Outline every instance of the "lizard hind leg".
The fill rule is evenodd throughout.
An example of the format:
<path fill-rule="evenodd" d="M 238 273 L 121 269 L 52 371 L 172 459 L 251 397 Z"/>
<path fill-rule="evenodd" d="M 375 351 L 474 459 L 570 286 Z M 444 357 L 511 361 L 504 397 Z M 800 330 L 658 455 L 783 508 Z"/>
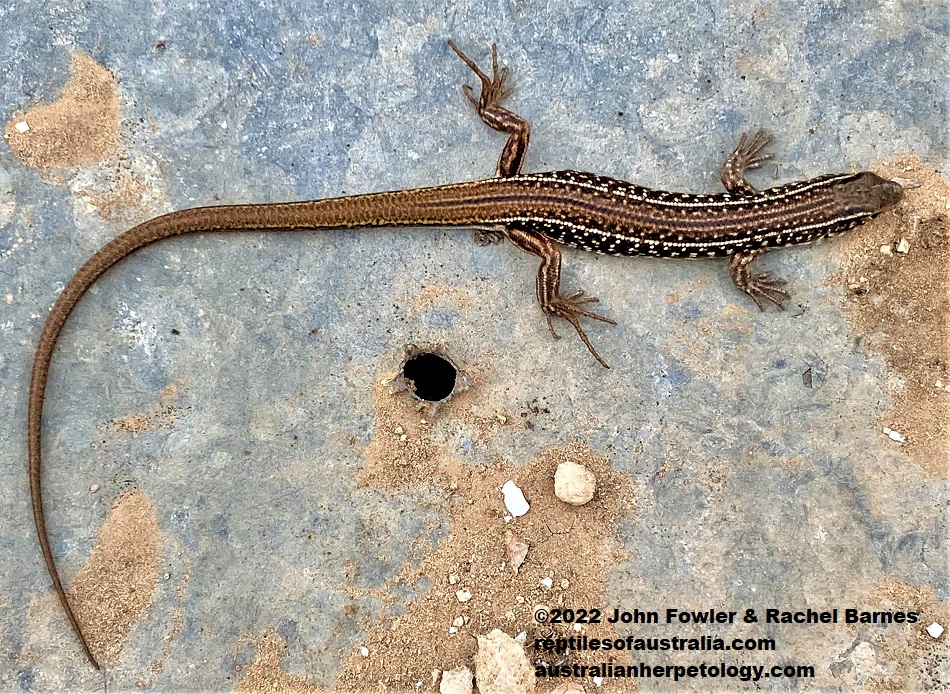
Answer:
<path fill-rule="evenodd" d="M 492 75 L 489 76 L 480 69 L 475 62 L 460 50 L 450 39 L 448 45 L 479 78 L 481 85 L 479 96 L 475 97 L 473 88 L 466 84 L 462 89 L 465 95 L 475 108 L 482 121 L 495 131 L 508 135 L 508 139 L 504 147 L 498 163 L 498 176 L 509 177 L 520 173 L 530 138 L 530 124 L 525 119 L 502 106 L 502 102 L 513 92 L 507 85 L 508 68 L 499 68 L 496 45 L 492 44 Z"/>
<path fill-rule="evenodd" d="M 610 324 L 617 325 L 614 320 L 589 310 L 588 306 L 599 301 L 597 297 L 585 296 L 583 290 L 566 295 L 560 294 L 560 274 L 561 254 L 556 242 L 540 234 L 521 227 L 507 225 L 505 232 L 509 239 L 517 246 L 525 251 L 541 258 L 536 284 L 538 302 L 545 315 L 550 332 L 555 339 L 561 339 L 554 329 L 552 318 L 559 317 L 570 323 L 595 359 L 605 368 L 609 366 L 592 345 L 580 322 L 580 318 L 587 318 Z"/>

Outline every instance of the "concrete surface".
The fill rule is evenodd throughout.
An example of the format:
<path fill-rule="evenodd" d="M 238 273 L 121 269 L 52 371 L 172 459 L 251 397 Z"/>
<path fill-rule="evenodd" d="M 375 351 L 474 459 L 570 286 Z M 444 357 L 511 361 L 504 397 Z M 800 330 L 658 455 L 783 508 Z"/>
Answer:
<path fill-rule="evenodd" d="M 514 410 L 538 397 L 551 412 L 541 425 L 470 454 L 524 460 L 545 446 L 583 439 L 640 484 L 639 510 L 620 535 L 629 554 L 610 582 L 610 602 L 660 609 L 673 602 L 697 609 L 729 602 L 804 605 L 814 596 L 849 603 L 849 586 L 884 580 L 931 586 L 947 601 L 946 489 L 881 444 L 876 419 L 888 404 L 884 363 L 858 348 L 824 278 L 836 267 L 826 246 L 775 252 L 763 263 L 788 279 L 800 310 L 759 314 L 733 289 L 721 262 L 665 262 L 565 254 L 565 286 L 596 294 L 619 326 L 591 326 L 590 335 L 613 369 L 604 373 L 572 335 L 554 343 L 533 300 L 535 261 L 509 246 L 478 247 L 468 231 L 405 230 L 324 234 L 192 236 L 146 249 L 108 274 L 79 306 L 61 339 L 48 392 L 45 479 L 54 549 L 67 580 L 82 566 L 116 495 L 134 485 L 153 499 L 164 536 L 155 604 L 133 630 L 111 686 L 135 687 L 153 661 L 178 601 L 176 576 L 190 572 L 181 608 L 186 619 L 169 658 L 148 689 L 230 689 L 246 651 L 233 652 L 239 635 L 277 625 L 292 637 L 282 668 L 331 687 L 342 655 L 358 646 L 372 600 L 360 605 L 360 618 L 342 614 L 346 566 L 357 565 L 363 585 L 378 585 L 450 530 L 434 490 L 407 496 L 355 489 L 361 448 L 372 437 L 372 384 L 397 366 L 406 343 L 437 343 L 484 375 L 492 398 L 508 398 Z M 0 5 L 1 101 L 5 115 L 57 98 L 75 49 L 90 55 L 118 78 L 124 163 L 150 200 L 106 220 L 78 194 L 85 187 L 109 188 L 91 165 L 43 173 L 0 148 L 0 402 L 0 479 L 6 491 L 0 532 L 0 689 L 22 691 L 99 687 L 52 600 L 33 532 L 26 486 L 26 384 L 40 323 L 60 287 L 92 252 L 131 224 L 163 212 L 203 204 L 305 199 L 491 176 L 502 142 L 477 121 L 458 89 L 472 78 L 444 42 L 451 37 L 482 64 L 494 39 L 518 89 L 510 104 L 534 126 L 526 170 L 581 168 L 673 190 L 717 191 L 718 166 L 743 131 L 764 125 L 776 134 L 776 163 L 754 176 L 762 186 L 870 164 L 904 152 L 946 162 L 947 23 L 944 3 L 775 4 L 719 1 L 676 8 L 665 2 L 479 4 L 439 8 L 417 2 L 309 3 L 76 3 L 52 1 Z M 110 421 L 155 409 L 167 385 L 176 384 L 174 425 L 118 435 Z M 463 290 L 469 302 L 421 309 L 411 301 L 423 285 Z M 821 387 L 803 389 L 801 371 L 815 364 Z M 292 584 L 303 570 L 313 581 L 305 591 Z M 833 527 L 820 547 L 809 538 Z M 313 529 L 319 544 L 300 539 Z"/>

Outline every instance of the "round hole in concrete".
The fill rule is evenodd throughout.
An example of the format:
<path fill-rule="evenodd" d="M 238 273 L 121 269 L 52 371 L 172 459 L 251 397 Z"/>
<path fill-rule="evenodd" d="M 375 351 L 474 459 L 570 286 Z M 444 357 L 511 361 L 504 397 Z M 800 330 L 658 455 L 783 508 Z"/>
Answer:
<path fill-rule="evenodd" d="M 411 385 L 411 389 L 417 397 L 423 400 L 435 402 L 443 400 L 452 394 L 456 384 L 457 374 L 457 369 L 450 361 L 443 357 L 430 352 L 421 352 L 407 359 L 403 367 L 402 375 Z"/>

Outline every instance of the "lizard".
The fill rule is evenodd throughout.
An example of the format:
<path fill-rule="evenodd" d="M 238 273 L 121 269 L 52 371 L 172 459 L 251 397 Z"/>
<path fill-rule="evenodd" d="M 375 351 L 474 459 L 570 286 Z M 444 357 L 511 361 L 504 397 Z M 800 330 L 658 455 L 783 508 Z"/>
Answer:
<path fill-rule="evenodd" d="M 29 386 L 27 423 L 28 473 L 33 514 L 41 551 L 59 601 L 91 665 L 100 668 L 68 599 L 52 553 L 44 514 L 41 468 L 41 424 L 47 378 L 58 336 L 78 301 L 103 273 L 138 249 L 163 239 L 196 232 L 326 230 L 386 227 L 461 227 L 490 229 L 541 260 L 536 280 L 536 297 L 553 338 L 560 339 L 551 319 L 567 320 L 600 365 L 610 368 L 593 346 L 580 322 L 584 318 L 616 325 L 615 321 L 591 309 L 598 299 L 583 292 L 561 293 L 561 244 L 600 254 L 673 258 L 728 257 L 732 282 L 762 310 L 766 301 L 781 307 L 790 297 L 781 278 L 752 272 L 752 262 L 770 248 L 801 244 L 842 233 L 868 221 L 897 204 L 904 194 L 901 185 L 868 171 L 829 174 L 760 191 L 744 178 L 746 171 L 759 167 L 772 156 L 764 151 L 772 139 L 763 129 L 742 137 L 721 168 L 720 180 L 727 192 L 718 194 L 687 194 L 655 190 L 605 176 L 570 170 L 541 173 L 521 173 L 530 135 L 530 123 L 502 105 L 510 93 L 507 67 L 499 68 L 497 47 L 492 45 L 491 75 L 485 73 L 450 40 L 447 44 L 480 80 L 478 95 L 468 84 L 461 89 L 487 127 L 507 136 L 494 177 L 469 182 L 297 202 L 209 206 L 176 211 L 143 222 L 105 244 L 78 269 L 55 300 L 38 339 Z"/>

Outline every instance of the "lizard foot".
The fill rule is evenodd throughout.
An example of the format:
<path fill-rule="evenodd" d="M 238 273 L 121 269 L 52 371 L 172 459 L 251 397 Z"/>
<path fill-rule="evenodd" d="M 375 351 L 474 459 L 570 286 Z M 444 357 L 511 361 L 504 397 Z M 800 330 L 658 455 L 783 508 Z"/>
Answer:
<path fill-rule="evenodd" d="M 791 295 L 783 289 L 787 284 L 784 279 L 773 277 L 770 272 L 750 276 L 745 286 L 740 288 L 751 297 L 761 311 L 765 309 L 761 299 L 765 299 L 773 303 L 784 311 L 784 302 L 790 299 Z"/>
<path fill-rule="evenodd" d="M 783 289 L 786 285 L 786 281 L 773 275 L 769 272 L 754 275 L 751 270 L 751 265 L 754 260 L 765 252 L 762 248 L 756 250 L 737 253 L 730 258 L 729 267 L 730 274 L 735 286 L 750 296 L 760 310 L 764 310 L 762 299 L 768 300 L 784 310 L 784 302 L 792 297 Z"/>
<path fill-rule="evenodd" d="M 513 91 L 506 86 L 508 75 L 508 67 L 499 69 L 496 44 L 492 43 L 492 77 L 487 75 L 465 54 L 457 47 L 453 41 L 449 40 L 448 44 L 452 49 L 478 77 L 481 83 L 480 97 L 475 98 L 473 88 L 469 85 L 462 85 L 463 92 L 480 114 L 500 105 Z"/>
<path fill-rule="evenodd" d="M 552 317 L 559 317 L 569 322 L 575 329 L 577 333 L 595 359 L 605 368 L 610 367 L 596 351 L 579 322 L 579 317 L 584 317 L 615 325 L 615 321 L 582 307 L 600 301 L 595 297 L 584 297 L 584 291 L 578 291 L 568 295 L 558 295 L 543 307 L 547 319 L 548 327 L 554 339 L 560 339 L 553 326 Z"/>
<path fill-rule="evenodd" d="M 735 165 L 743 172 L 750 169 L 758 168 L 773 156 L 769 153 L 764 153 L 763 150 L 770 145 L 773 138 L 765 129 L 761 128 L 749 137 L 747 133 L 741 136 L 739 142 L 732 155 L 735 159 Z"/>
<path fill-rule="evenodd" d="M 489 229 L 477 228 L 474 232 L 473 237 L 476 244 L 480 246 L 496 245 L 504 241 L 505 237 L 504 232 L 497 229 Z"/>
<path fill-rule="evenodd" d="M 745 172 L 750 169 L 759 168 L 762 164 L 770 159 L 772 155 L 763 151 L 772 141 L 772 137 L 765 130 L 761 128 L 752 135 L 742 134 L 736 147 L 723 164 L 720 173 L 720 180 L 727 191 L 735 195 L 746 196 L 754 195 L 758 192 L 755 187 L 744 178 Z"/>

